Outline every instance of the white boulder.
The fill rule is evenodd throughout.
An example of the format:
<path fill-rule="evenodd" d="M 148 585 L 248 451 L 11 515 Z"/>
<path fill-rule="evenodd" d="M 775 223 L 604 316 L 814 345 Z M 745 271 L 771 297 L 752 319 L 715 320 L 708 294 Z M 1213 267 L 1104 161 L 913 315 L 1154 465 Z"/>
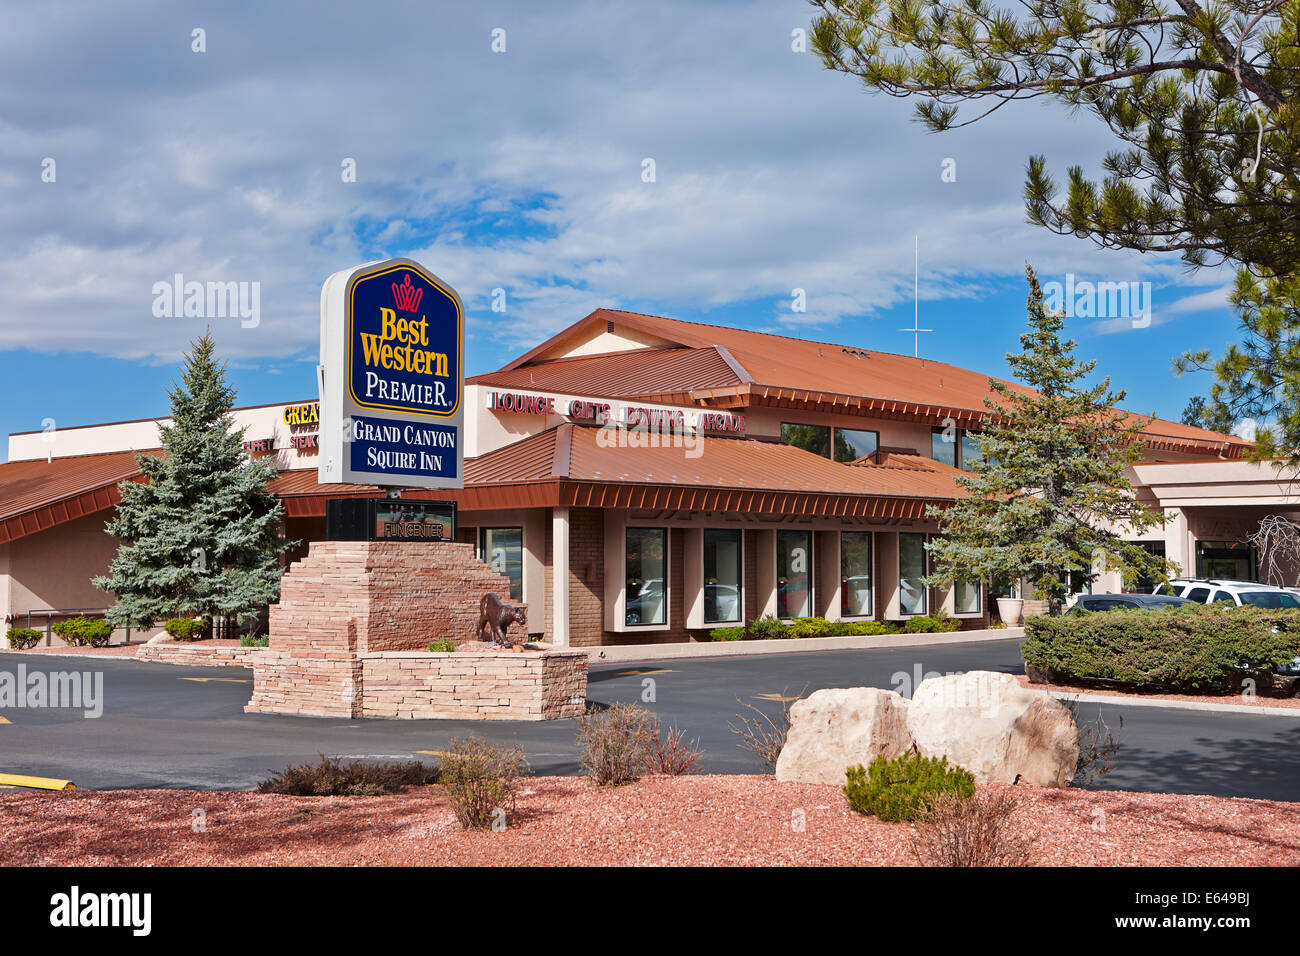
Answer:
<path fill-rule="evenodd" d="M 913 744 L 907 721 L 908 701 L 897 693 L 870 687 L 821 689 L 793 704 L 790 711 L 791 726 L 776 765 L 777 780 L 844 785 L 846 768 L 859 764 L 866 765 L 878 755 L 897 756 L 912 749 Z"/>
<path fill-rule="evenodd" d="M 1013 675 L 983 671 L 929 678 L 917 688 L 906 711 L 909 730 L 919 752 L 926 757 L 948 757 L 948 761 L 972 772 L 978 783 L 1020 783 L 1038 786 L 1066 787 L 1073 777 L 1079 756 L 1079 731 L 1068 708 L 1044 692 L 1024 688 Z"/>

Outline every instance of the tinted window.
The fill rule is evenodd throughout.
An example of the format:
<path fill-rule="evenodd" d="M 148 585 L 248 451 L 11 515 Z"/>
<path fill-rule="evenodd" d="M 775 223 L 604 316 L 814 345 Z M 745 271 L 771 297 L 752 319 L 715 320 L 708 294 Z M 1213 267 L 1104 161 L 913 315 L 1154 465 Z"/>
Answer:
<path fill-rule="evenodd" d="M 1184 596 L 1190 600 L 1206 604 L 1211 590 L 1207 587 L 1192 587 Z"/>
<path fill-rule="evenodd" d="M 1240 596 L 1243 604 L 1270 609 L 1295 608 L 1300 607 L 1300 601 L 1292 594 L 1285 592 L 1277 592 L 1261 591 L 1259 592 L 1243 592 Z"/>
<path fill-rule="evenodd" d="M 873 453 L 878 449 L 878 433 L 874 431 L 835 428 L 834 433 L 834 457 L 836 461 L 846 462 L 857 460 Z"/>
<path fill-rule="evenodd" d="M 956 429 L 950 429 L 935 427 L 932 431 L 932 439 L 931 458 L 942 463 L 955 467 L 957 463 L 957 434 Z"/>
<path fill-rule="evenodd" d="M 786 443 L 824 457 L 831 457 L 831 430 L 829 426 L 821 426 L 792 423 L 782 423 L 781 430 L 782 441 Z"/>
<path fill-rule="evenodd" d="M 1227 603 L 1235 605 L 1236 601 L 1232 595 L 1228 592 L 1220 590 L 1215 593 L 1212 603 Z"/>

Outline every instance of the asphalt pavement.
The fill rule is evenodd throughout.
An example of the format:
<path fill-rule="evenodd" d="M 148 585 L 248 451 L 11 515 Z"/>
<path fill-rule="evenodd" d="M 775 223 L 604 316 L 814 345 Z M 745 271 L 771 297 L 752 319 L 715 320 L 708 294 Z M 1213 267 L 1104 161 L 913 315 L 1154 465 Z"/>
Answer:
<path fill-rule="evenodd" d="M 579 773 L 574 722 L 352 720 L 243 713 L 253 685 L 251 669 L 187 667 L 120 660 L 57 658 L 0 652 L 0 672 L 32 671 L 103 674 L 102 716 L 86 719 L 78 709 L 0 708 L 0 767 L 0 772 L 54 777 L 92 788 L 250 788 L 274 770 L 327 755 L 379 759 L 430 759 L 453 738 L 474 735 L 523 747 L 535 774 Z M 740 747 L 730 728 L 750 704 L 775 715 L 782 700 L 826 687 L 875 686 L 907 692 L 924 676 L 979 669 L 1016 673 L 1022 670 L 1017 641 L 997 641 L 955 645 L 812 652 L 714 659 L 677 659 L 592 666 L 588 694 L 590 703 L 641 702 L 659 715 L 661 726 L 678 726 L 704 749 L 703 769 L 716 773 L 763 772 L 761 761 Z M 1100 787 L 1295 800 L 1300 793 L 1300 717 L 1240 715 L 1145 707 L 1082 704 L 1078 713 L 1082 724 L 1102 718 L 1118 735 L 1122 745 Z"/>

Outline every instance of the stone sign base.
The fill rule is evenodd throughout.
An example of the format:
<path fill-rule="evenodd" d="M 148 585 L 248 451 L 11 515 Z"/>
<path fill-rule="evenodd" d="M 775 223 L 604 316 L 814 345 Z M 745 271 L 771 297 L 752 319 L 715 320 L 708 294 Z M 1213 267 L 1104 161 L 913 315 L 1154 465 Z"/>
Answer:
<path fill-rule="evenodd" d="M 478 561 L 470 544 L 447 542 L 312 542 L 307 557 L 293 564 L 281 581 L 281 601 L 270 610 L 270 646 L 253 657 L 254 693 L 245 711 L 329 717 L 454 718 L 541 720 L 579 716 L 584 712 L 588 661 L 585 652 L 568 650 L 471 650 L 453 653 L 427 651 L 434 640 L 473 641 L 482 594 L 509 595 L 509 580 Z"/>
<path fill-rule="evenodd" d="M 457 653 L 398 652 L 322 654 L 300 657 L 265 649 L 253 662 L 255 692 L 245 710 L 249 712 L 277 713 L 327 717 L 350 717 L 540 720 L 575 717 L 584 713 L 588 658 L 582 651 L 463 652 Z"/>

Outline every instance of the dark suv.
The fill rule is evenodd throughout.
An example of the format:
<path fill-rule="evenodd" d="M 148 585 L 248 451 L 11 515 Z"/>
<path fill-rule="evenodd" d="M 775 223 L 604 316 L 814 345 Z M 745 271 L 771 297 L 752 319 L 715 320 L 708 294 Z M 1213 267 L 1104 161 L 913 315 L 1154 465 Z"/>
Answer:
<path fill-rule="evenodd" d="M 1157 609 L 1195 603 L 1185 598 L 1166 595 L 1136 594 L 1085 594 L 1080 595 L 1070 612 L 1075 613 L 1139 609 Z"/>

